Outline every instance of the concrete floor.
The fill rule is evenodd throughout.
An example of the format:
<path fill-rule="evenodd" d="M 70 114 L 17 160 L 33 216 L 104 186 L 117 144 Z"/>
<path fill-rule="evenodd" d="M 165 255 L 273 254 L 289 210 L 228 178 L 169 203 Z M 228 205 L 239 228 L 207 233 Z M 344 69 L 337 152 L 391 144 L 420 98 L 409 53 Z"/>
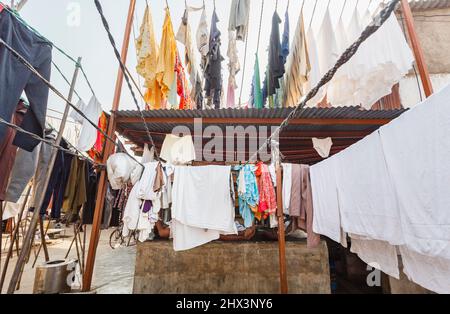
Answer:
<path fill-rule="evenodd" d="M 135 263 L 136 247 L 122 247 L 112 250 L 109 245 L 109 237 L 113 229 L 102 231 L 100 241 L 98 246 L 92 286 L 96 293 L 101 294 L 132 294 Z M 73 228 L 68 228 L 66 232 L 65 236 L 59 239 L 52 240 L 48 240 L 48 246 L 49 256 L 51 260 L 59 260 L 64 258 L 68 250 L 73 238 Z M 31 268 L 34 260 L 34 253 L 32 253 L 31 261 L 25 267 L 21 282 L 20 289 L 15 293 L 20 294 L 29 294 L 33 292 L 35 269 Z M 2 293 L 5 293 L 14 267 L 17 260 L 16 253 L 10 261 L 6 278 Z M 68 258 L 76 259 L 77 257 L 75 246 L 74 244 Z M 44 262 L 44 254 L 41 250 L 36 265 Z M 86 254 L 89 243 L 90 229 L 88 225 L 86 241 Z M 1 265 L 3 268 L 6 255 L 4 251 L 2 255 Z M 36 253 L 39 246 L 35 246 Z M 3 248 L 5 243 L 4 238 Z M 83 234 L 81 236 L 83 240 Z"/>

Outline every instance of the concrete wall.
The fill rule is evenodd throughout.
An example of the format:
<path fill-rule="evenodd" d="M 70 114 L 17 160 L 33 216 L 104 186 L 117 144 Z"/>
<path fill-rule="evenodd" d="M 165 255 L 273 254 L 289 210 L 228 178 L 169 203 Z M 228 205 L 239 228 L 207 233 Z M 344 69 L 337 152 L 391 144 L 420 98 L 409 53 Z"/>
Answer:
<path fill-rule="evenodd" d="M 442 88 L 450 83 L 450 8 L 442 8 L 444 9 L 422 10 L 418 10 L 413 12 L 416 30 L 425 55 L 425 60 L 429 69 L 433 87 L 436 93 Z M 422 98 L 425 99 L 419 76 L 419 87 L 417 84 L 417 78 L 412 70 L 409 75 L 400 82 L 400 92 L 402 104 L 405 108 L 409 108 L 419 103 L 421 99 L 419 89 L 422 93 Z M 398 13 L 399 21 L 401 23 L 401 15 Z"/>
<path fill-rule="evenodd" d="M 185 252 L 174 252 L 171 242 L 163 241 L 139 243 L 137 249 L 134 285 L 133 293 L 187 293 L 260 294 L 279 293 L 280 289 L 279 279 L 278 246 L 276 242 L 266 243 L 231 242 L 216 242 Z M 316 249 L 308 249 L 304 242 L 286 243 L 287 268 L 289 293 L 317 293 L 326 294 L 330 293 L 330 281 L 328 251 L 325 241 Z"/>

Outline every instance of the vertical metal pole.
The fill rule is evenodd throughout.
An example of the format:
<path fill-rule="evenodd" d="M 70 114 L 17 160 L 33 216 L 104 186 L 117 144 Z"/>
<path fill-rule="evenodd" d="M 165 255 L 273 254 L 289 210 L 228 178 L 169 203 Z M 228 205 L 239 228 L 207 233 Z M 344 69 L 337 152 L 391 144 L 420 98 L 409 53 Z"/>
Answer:
<path fill-rule="evenodd" d="M 83 276 L 82 292 L 86 292 L 91 290 L 92 279 L 98 242 L 100 237 L 100 228 L 105 197 L 107 189 L 107 185 L 106 171 L 102 169 L 98 185 L 96 205 L 94 212 L 94 216 L 90 238 L 86 263 Z M 119 67 L 114 96 L 110 120 L 108 124 L 108 136 L 115 138 L 115 112 L 118 110 L 123 82 L 123 73 L 120 67 Z M 130 0 L 129 8 L 125 31 L 121 54 L 121 60 L 125 65 L 127 57 L 130 38 L 136 3 L 136 0 Z M 109 141 L 106 141 L 103 159 L 105 165 L 111 153 L 113 152 L 114 144 Z"/>
<path fill-rule="evenodd" d="M 429 72 L 428 67 L 425 61 L 424 53 L 417 34 L 415 28 L 413 15 L 408 0 L 401 0 L 402 11 L 404 15 L 409 37 L 414 54 L 416 62 L 419 72 L 426 97 L 430 97 L 433 93 L 433 89 Z"/>
<path fill-rule="evenodd" d="M 1 294 L 6 275 L 7 270 L 11 256 L 12 256 L 14 243 L 16 239 L 18 240 L 18 235 L 20 227 L 20 225 L 26 205 L 27 204 L 31 189 L 31 185 L 30 184 L 27 190 L 25 198 L 20 210 L 17 223 L 15 227 L 12 240 L 7 254 L 4 267 L 3 266 L 0 282 L 0 294 Z M 17 249 L 18 247 L 18 242 L 17 243 Z"/>
<path fill-rule="evenodd" d="M 43 203 L 53 167 L 55 163 L 58 152 L 57 148 L 53 148 L 52 153 L 47 170 L 44 183 L 40 191 L 36 190 L 35 191 L 39 196 L 35 205 L 35 209 L 33 213 L 29 228 L 25 236 L 22 249 L 14 270 L 7 292 L 9 294 L 13 294 L 20 276 L 21 271 L 24 267 L 28 255 L 31 249 L 32 242 L 34 238 L 36 229 L 40 214 L 40 209 Z M 66 104 L 55 145 L 60 145 L 65 127 L 70 108 L 69 104 Z M 68 101 L 72 101 L 76 82 L 79 71 L 79 65 L 81 61 L 81 56 L 77 61 L 76 67 L 73 76 L 68 97 Z"/>
<path fill-rule="evenodd" d="M 282 171 L 281 166 L 279 162 L 277 162 L 276 167 L 276 171 L 277 185 L 276 189 L 277 195 L 277 206 L 278 228 L 278 233 L 279 255 L 280 277 L 280 285 L 282 294 L 287 294 L 288 292 L 287 274 L 286 259 L 285 229 L 283 209 L 282 192 Z"/>

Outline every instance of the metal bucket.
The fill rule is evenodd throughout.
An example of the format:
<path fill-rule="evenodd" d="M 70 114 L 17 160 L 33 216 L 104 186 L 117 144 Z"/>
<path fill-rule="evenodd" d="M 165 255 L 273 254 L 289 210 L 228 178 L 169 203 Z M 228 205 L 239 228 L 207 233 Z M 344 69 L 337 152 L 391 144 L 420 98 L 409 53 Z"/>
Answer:
<path fill-rule="evenodd" d="M 75 272 L 77 262 L 73 260 L 58 260 L 54 261 L 49 261 L 44 264 L 37 267 L 36 269 L 33 293 L 36 294 L 52 294 L 69 293 L 71 290 L 71 286 Z"/>

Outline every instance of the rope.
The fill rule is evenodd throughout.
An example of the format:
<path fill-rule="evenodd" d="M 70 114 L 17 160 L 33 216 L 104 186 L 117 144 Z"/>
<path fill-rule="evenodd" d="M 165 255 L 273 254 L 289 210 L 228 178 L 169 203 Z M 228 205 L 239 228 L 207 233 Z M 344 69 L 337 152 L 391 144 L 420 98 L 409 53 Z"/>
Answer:
<path fill-rule="evenodd" d="M 242 103 L 242 97 L 244 82 L 246 69 L 246 65 L 248 46 L 248 32 L 249 28 L 248 26 L 246 30 L 245 41 L 244 58 L 242 76 L 241 85 L 239 97 L 239 107 L 241 107 Z M 247 23 L 250 24 L 250 22 Z"/>
<path fill-rule="evenodd" d="M 88 161 L 93 162 L 90 159 L 80 154 L 72 152 L 71 150 L 67 149 L 55 144 L 53 141 L 40 137 L 35 134 L 25 130 L 18 126 L 12 123 L 8 122 L 2 118 L 0 116 L 0 123 L 5 125 L 17 131 L 18 132 L 23 133 L 39 141 L 49 145 L 50 146 L 64 152 Z M 76 149 L 73 145 L 66 141 L 69 145 L 75 149 Z M 104 166 L 103 164 L 99 164 L 99 165 Z"/>
<path fill-rule="evenodd" d="M 155 154 L 158 161 L 160 161 L 159 154 L 158 154 L 156 146 L 152 137 L 144 116 L 140 108 L 134 92 L 130 82 L 130 80 L 126 70 L 125 66 L 121 60 L 121 57 L 116 45 L 115 41 L 111 33 L 108 22 L 105 17 L 103 11 L 102 7 L 99 0 L 95 0 L 95 4 L 98 11 L 100 15 L 105 29 L 108 35 L 108 37 L 113 48 L 116 57 L 118 61 L 123 74 L 126 81 L 134 102 L 143 122 L 148 138 L 151 144 L 155 149 Z"/>
<path fill-rule="evenodd" d="M 21 55 L 4 41 L 1 37 L 0 39 L 0 44 L 3 44 L 6 48 L 8 50 L 26 67 L 35 75 L 41 80 L 59 97 L 66 102 L 67 106 L 68 105 L 83 118 L 96 128 L 96 130 L 102 134 L 105 138 L 113 143 L 117 147 L 119 147 L 114 140 L 110 137 L 92 121 L 79 109 L 71 102 L 58 90 L 47 80 Z M 126 153 L 128 156 L 140 164 L 133 156 L 128 153 Z"/>
<path fill-rule="evenodd" d="M 260 38 L 262 26 L 263 15 L 264 7 L 264 0 L 262 0 L 262 3 L 260 16 L 260 20 L 258 33 L 257 48 L 256 53 L 258 56 L 260 44 Z"/>
<path fill-rule="evenodd" d="M 246 163 L 246 165 L 258 156 L 259 152 L 268 146 L 274 138 L 278 137 L 282 130 L 288 126 L 290 121 L 299 113 L 299 111 L 305 107 L 306 103 L 316 95 L 321 87 L 328 83 L 334 76 L 340 67 L 349 61 L 358 50 L 361 44 L 377 31 L 386 21 L 395 9 L 400 0 L 392 0 L 379 14 L 369 26 L 367 26 L 360 36 L 341 56 L 333 67 L 326 73 L 315 87 L 309 92 L 305 98 L 286 118 L 256 152 L 252 155 Z"/>
<path fill-rule="evenodd" d="M 64 74 L 57 64 L 53 61 L 52 60 L 52 64 L 60 74 L 64 80 L 68 85 L 71 85 L 70 81 L 68 79 Z M 79 100 L 83 99 L 81 97 L 75 89 L 74 91 L 75 95 L 77 96 Z"/>

